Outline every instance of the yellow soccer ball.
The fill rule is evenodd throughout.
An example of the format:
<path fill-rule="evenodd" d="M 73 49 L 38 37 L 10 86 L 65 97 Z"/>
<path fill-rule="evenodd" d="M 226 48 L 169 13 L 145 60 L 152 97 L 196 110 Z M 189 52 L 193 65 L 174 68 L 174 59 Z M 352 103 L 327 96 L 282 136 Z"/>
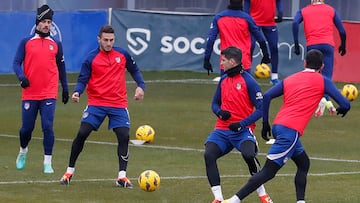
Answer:
<path fill-rule="evenodd" d="M 136 131 L 136 139 L 140 140 L 144 140 L 147 143 L 149 143 L 153 141 L 154 139 L 155 132 L 153 128 L 149 125 L 143 125 L 139 127 L 138 128 Z"/>
<path fill-rule="evenodd" d="M 141 189 L 148 192 L 152 192 L 158 189 L 160 185 L 160 177 L 157 172 L 156 172 L 152 170 L 146 170 L 142 172 L 138 178 L 138 183 Z"/>
<path fill-rule="evenodd" d="M 359 93 L 358 90 L 355 85 L 349 84 L 345 84 L 342 89 L 341 91 L 342 95 L 348 99 L 349 101 L 353 101 L 357 98 Z"/>
<path fill-rule="evenodd" d="M 267 64 L 261 63 L 263 64 L 258 64 L 255 69 L 254 73 L 257 78 L 269 78 L 271 73 L 271 69 Z"/>

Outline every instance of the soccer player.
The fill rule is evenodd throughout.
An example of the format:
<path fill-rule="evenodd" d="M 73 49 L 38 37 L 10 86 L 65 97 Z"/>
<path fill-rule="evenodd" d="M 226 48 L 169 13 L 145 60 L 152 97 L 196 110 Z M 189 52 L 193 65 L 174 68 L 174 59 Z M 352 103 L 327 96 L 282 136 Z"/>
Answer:
<path fill-rule="evenodd" d="M 243 0 L 231 0 L 227 10 L 221 12 L 216 15 L 213 20 L 209 30 L 208 37 L 206 47 L 203 67 L 208 71 L 208 74 L 213 71 L 212 64 L 210 63 L 210 59 L 213 49 L 213 45 L 219 33 L 220 37 L 220 50 L 223 50 L 230 46 L 235 46 L 241 49 L 243 54 L 242 61 L 243 66 L 246 71 L 250 72 L 251 64 L 251 55 L 250 51 L 251 47 L 251 35 L 259 42 L 263 55 L 261 62 L 266 64 L 270 63 L 270 60 L 267 47 L 266 42 L 263 36 L 260 31 L 259 27 L 255 24 L 254 20 L 246 13 L 242 11 L 243 5 Z M 224 72 L 223 66 L 220 63 L 221 76 Z"/>
<path fill-rule="evenodd" d="M 128 109 L 128 103 L 126 85 L 126 70 L 130 73 L 137 85 L 134 97 L 135 100 L 142 100 L 144 97 L 145 84 L 141 73 L 136 63 L 126 50 L 119 47 L 113 47 L 115 38 L 114 29 L 109 25 L 101 26 L 98 36 L 99 47 L 89 53 L 82 65 L 76 86 L 72 95 L 73 102 L 79 102 L 80 97 L 86 87 L 88 98 L 88 104 L 83 113 L 81 123 L 77 135 L 73 141 L 70 155 L 68 168 L 60 181 L 61 184 L 68 185 L 74 173 L 76 161 L 83 148 L 85 141 L 93 130 L 98 130 L 107 115 L 109 119 L 108 128 L 113 130 L 118 140 L 118 146 L 117 151 L 119 166 L 118 178 L 115 185 L 126 188 L 132 188 L 132 184 L 126 176 L 126 172 L 129 156 L 129 148 L 128 150 L 130 121 Z"/>
<path fill-rule="evenodd" d="M 328 94 L 340 105 L 337 109 L 337 114 L 344 117 L 350 109 L 350 103 L 339 91 L 333 82 L 328 78 L 319 73 L 323 67 L 323 55 L 319 50 L 313 49 L 307 53 L 304 65 L 305 69 L 286 78 L 271 88 L 264 94 L 263 103 L 263 121 L 262 136 L 265 140 L 269 140 L 269 136 L 271 136 L 271 129 L 268 121 L 270 101 L 274 98 L 283 95 L 283 104 L 273 122 L 272 131 L 273 136 L 276 140 L 274 144 L 269 149 L 266 162 L 261 171 L 252 176 L 244 187 L 241 188 L 239 192 L 228 200 L 222 201 L 225 203 L 239 203 L 259 186 L 274 178 L 277 172 L 284 166 L 288 159 L 292 159 L 297 166 L 297 170 L 295 178 L 296 198 L 298 203 L 305 203 L 305 196 L 306 180 L 310 164 L 309 158 L 299 139 L 303 134 L 305 128 L 324 93 Z"/>
<path fill-rule="evenodd" d="M 346 33 L 340 18 L 336 10 L 330 6 L 324 3 L 324 0 L 312 0 L 311 4 L 300 10 L 296 14 L 294 18 L 292 30 L 293 30 L 293 35 L 295 46 L 295 52 L 298 56 L 300 53 L 300 49 L 298 39 L 298 29 L 299 25 L 303 20 L 304 24 L 304 31 L 305 33 L 307 50 L 316 49 L 320 50 L 324 56 L 324 68 L 321 73 L 332 80 L 334 61 L 334 45 L 335 45 L 333 33 L 334 25 L 335 25 L 339 33 L 341 40 L 341 44 L 338 50 L 341 56 L 346 55 Z M 322 116 L 326 107 L 331 115 L 335 115 L 336 109 L 326 93 L 319 103 L 318 107 L 315 112 L 315 116 L 318 117 Z"/>
<path fill-rule="evenodd" d="M 69 99 L 69 92 L 63 53 L 62 44 L 50 35 L 50 29 L 54 12 L 48 5 L 44 5 L 37 9 L 36 24 L 35 34 L 22 39 L 19 45 L 14 59 L 13 66 L 14 71 L 17 77 L 21 81 L 22 93 L 22 125 L 19 132 L 20 138 L 20 149 L 16 161 L 16 169 L 21 170 L 25 168 L 29 142 L 31 141 L 33 131 L 38 112 L 40 113 L 42 125 L 44 154 L 44 173 L 54 173 L 52 166 L 52 155 L 55 137 L 53 127 L 56 105 L 56 101 L 58 94 L 58 85 L 60 77 L 62 89 L 62 101 L 65 105 Z"/>
<path fill-rule="evenodd" d="M 234 148 L 238 150 L 247 164 L 251 175 L 253 175 L 260 170 L 260 164 L 256 157 L 258 151 L 256 138 L 253 134 L 255 123 L 261 116 L 262 98 L 262 93 L 260 87 L 251 74 L 244 70 L 241 63 L 242 53 L 239 48 L 231 46 L 221 52 L 221 63 L 224 68 L 224 74 L 219 82 L 212 101 L 212 111 L 218 117 L 216 121 L 215 128 L 208 136 L 205 142 L 205 151 L 204 156 L 207 176 L 215 199 L 213 203 L 220 203 L 223 199 L 220 181 L 219 171 L 217 165 L 217 159 L 229 153 Z M 266 192 L 264 185 L 259 185 L 257 191 L 260 199 L 262 203 L 273 203 Z"/>
<path fill-rule="evenodd" d="M 248 13 L 254 20 L 256 24 L 261 30 L 264 35 L 269 46 L 271 57 L 271 78 L 270 83 L 274 85 L 279 82 L 278 77 L 278 32 L 276 22 L 281 22 L 283 17 L 282 4 L 282 0 L 244 0 L 244 11 Z M 255 40 L 252 36 L 251 53 L 252 56 L 255 46 Z M 275 19 L 275 15 L 277 18 Z"/>

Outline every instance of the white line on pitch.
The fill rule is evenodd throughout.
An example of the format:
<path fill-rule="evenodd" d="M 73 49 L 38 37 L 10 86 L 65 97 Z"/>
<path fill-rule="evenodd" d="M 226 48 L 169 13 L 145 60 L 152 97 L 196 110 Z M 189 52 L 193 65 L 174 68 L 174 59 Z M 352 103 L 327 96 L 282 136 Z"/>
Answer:
<path fill-rule="evenodd" d="M 44 184 L 55 183 L 59 183 L 59 180 L 40 180 L 36 181 L 30 180 L 28 181 L 2 181 L 1 180 L 0 185 L 25 184 Z M 323 176 L 344 175 L 349 175 L 360 174 L 360 171 L 357 171 L 353 172 L 340 172 L 320 173 L 309 173 L 308 176 L 312 176 L 316 177 Z M 162 180 L 175 180 L 194 179 L 205 179 L 208 177 L 204 176 L 173 176 L 169 177 L 161 177 Z M 108 178 L 104 179 L 88 179 L 74 180 L 74 179 L 70 182 L 100 182 L 109 181 L 113 181 L 116 179 L 111 178 Z M 248 178 L 251 176 L 249 175 L 221 175 L 221 178 Z M 278 174 L 275 176 L 280 177 L 292 177 L 296 174 Z M 137 180 L 137 178 L 129 178 L 132 180 Z"/>

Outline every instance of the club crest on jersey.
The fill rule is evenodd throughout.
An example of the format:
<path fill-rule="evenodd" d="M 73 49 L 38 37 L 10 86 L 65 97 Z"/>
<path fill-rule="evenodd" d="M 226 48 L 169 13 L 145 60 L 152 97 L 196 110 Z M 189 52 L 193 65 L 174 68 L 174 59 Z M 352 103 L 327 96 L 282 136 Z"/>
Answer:
<path fill-rule="evenodd" d="M 30 108 L 30 103 L 26 102 L 25 104 L 24 102 L 24 109 L 27 110 Z"/>
<path fill-rule="evenodd" d="M 115 59 L 116 63 L 120 63 L 121 60 L 120 57 L 116 57 Z"/>
<path fill-rule="evenodd" d="M 49 46 L 49 50 L 53 51 L 54 49 L 54 47 L 51 43 Z"/>
<path fill-rule="evenodd" d="M 236 89 L 239 90 L 241 89 L 241 84 L 239 83 L 236 84 Z"/>
<path fill-rule="evenodd" d="M 263 96 L 261 92 L 257 92 L 256 95 L 256 100 L 263 99 Z"/>

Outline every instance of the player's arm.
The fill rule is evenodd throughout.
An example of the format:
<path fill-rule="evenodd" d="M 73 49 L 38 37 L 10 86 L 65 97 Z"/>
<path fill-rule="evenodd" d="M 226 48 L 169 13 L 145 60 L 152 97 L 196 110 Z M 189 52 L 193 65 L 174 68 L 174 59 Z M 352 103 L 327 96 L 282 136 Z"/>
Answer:
<path fill-rule="evenodd" d="M 28 39 L 23 39 L 20 43 L 17 50 L 16 54 L 14 58 L 13 65 L 13 69 L 17 77 L 20 82 L 20 86 L 23 88 L 26 88 L 30 86 L 30 82 L 29 80 L 24 73 L 24 71 L 22 68 L 23 61 L 25 57 L 25 45 Z"/>
<path fill-rule="evenodd" d="M 251 4 L 250 0 L 244 0 L 244 12 L 248 13 L 249 14 L 250 14 L 250 10 Z"/>
<path fill-rule="evenodd" d="M 343 39 L 345 44 L 346 36 L 346 32 L 341 20 L 341 19 L 337 12 L 335 11 L 334 19 L 334 23 L 336 27 L 338 30 L 339 34 L 341 38 L 342 43 L 343 41 Z"/>
<path fill-rule="evenodd" d="M 242 127 L 244 127 L 248 126 L 254 123 L 262 117 L 262 113 L 263 97 L 261 89 L 259 85 L 251 75 L 249 74 L 244 73 L 243 76 L 245 80 L 247 89 L 248 89 L 248 93 L 249 97 L 255 108 L 255 111 L 247 117 L 239 122 Z"/>
<path fill-rule="evenodd" d="M 79 102 L 80 100 L 80 95 L 83 93 L 90 78 L 92 70 L 91 65 L 91 60 L 90 62 L 88 57 L 82 64 L 79 76 L 78 75 L 77 83 L 75 87 L 74 91 L 71 98 L 73 102 Z"/>
<path fill-rule="evenodd" d="M 269 113 L 270 103 L 272 99 L 280 96 L 283 95 L 284 89 L 283 85 L 283 81 L 281 81 L 274 86 L 266 91 L 263 96 L 262 112 L 263 122 L 267 122 L 269 118 Z"/>
<path fill-rule="evenodd" d="M 212 104 L 211 107 L 214 114 L 219 118 L 225 121 L 229 119 L 231 116 L 231 112 L 226 109 L 221 109 L 222 100 L 221 95 L 222 90 L 221 88 L 221 84 L 223 80 L 226 76 L 222 76 L 218 84 L 217 88 L 215 92 L 212 100 Z"/>
<path fill-rule="evenodd" d="M 133 58 L 130 55 L 127 51 L 125 51 L 123 52 L 126 58 L 126 68 L 128 72 L 129 72 L 133 79 L 137 84 L 137 86 L 145 90 L 145 83 L 142 75 L 141 72 Z"/>
<path fill-rule="evenodd" d="M 283 12 L 283 7 L 282 0 L 276 0 L 276 7 L 278 12 Z"/>
<path fill-rule="evenodd" d="M 211 108 L 213 112 L 217 117 L 218 115 L 221 110 L 221 87 L 222 79 L 221 79 L 218 84 L 212 99 Z"/>
<path fill-rule="evenodd" d="M 59 78 L 64 92 L 65 91 L 69 91 L 67 78 L 65 64 L 62 45 L 60 42 L 57 43 L 58 47 L 58 52 L 56 56 L 56 61 L 59 73 Z"/>
<path fill-rule="evenodd" d="M 133 79 L 137 84 L 137 88 L 135 90 L 134 99 L 137 100 L 141 100 L 144 98 L 145 84 L 142 74 L 136 63 L 129 53 L 125 50 L 122 51 L 122 52 L 126 58 L 126 68 L 127 70 L 131 75 Z"/>
<path fill-rule="evenodd" d="M 276 4 L 277 14 L 276 22 L 282 22 L 283 18 L 283 9 L 282 0 L 276 0 Z"/>
<path fill-rule="evenodd" d="M 335 100 L 335 102 L 340 106 L 337 108 L 338 114 L 341 111 L 342 116 L 346 116 L 345 115 L 350 109 L 350 103 L 340 92 L 333 82 L 329 79 L 324 77 L 324 82 L 325 94 L 328 94 L 329 96 Z M 340 111 L 338 110 L 341 109 Z"/>
<path fill-rule="evenodd" d="M 336 11 L 335 12 L 334 19 L 334 23 L 339 33 L 341 41 L 341 44 L 339 48 L 339 52 L 342 56 L 346 54 L 346 32 L 344 27 L 341 21 L 340 17 Z"/>
<path fill-rule="evenodd" d="M 261 63 L 270 63 L 270 60 L 267 46 L 266 41 L 260 29 L 256 24 L 253 19 L 253 18 L 248 15 L 245 17 L 248 23 L 249 30 L 251 34 L 252 35 L 253 35 L 260 46 L 260 48 L 263 54 L 263 59 L 262 57 Z"/>
<path fill-rule="evenodd" d="M 218 31 L 217 21 L 219 17 L 217 15 L 213 20 L 210 26 L 210 29 L 208 35 L 206 46 L 204 59 L 206 60 L 210 60 L 213 49 L 213 46 L 217 37 L 219 30 Z"/>
<path fill-rule="evenodd" d="M 82 64 L 80 72 L 78 77 L 76 86 L 75 87 L 74 92 L 77 92 L 79 97 L 82 93 L 83 93 L 90 78 L 92 70 L 91 65 L 91 61 L 88 60 L 90 59 L 86 59 Z"/>
<path fill-rule="evenodd" d="M 299 28 L 299 24 L 303 21 L 303 17 L 301 13 L 301 10 L 299 10 L 296 14 L 293 21 L 292 25 L 292 29 L 294 42 L 295 44 L 299 44 L 298 37 Z"/>
<path fill-rule="evenodd" d="M 25 57 L 25 45 L 26 41 L 24 38 L 20 43 L 17 49 L 13 62 L 13 69 L 17 77 L 20 81 L 25 78 L 24 72 L 22 68 L 22 64 Z"/>

